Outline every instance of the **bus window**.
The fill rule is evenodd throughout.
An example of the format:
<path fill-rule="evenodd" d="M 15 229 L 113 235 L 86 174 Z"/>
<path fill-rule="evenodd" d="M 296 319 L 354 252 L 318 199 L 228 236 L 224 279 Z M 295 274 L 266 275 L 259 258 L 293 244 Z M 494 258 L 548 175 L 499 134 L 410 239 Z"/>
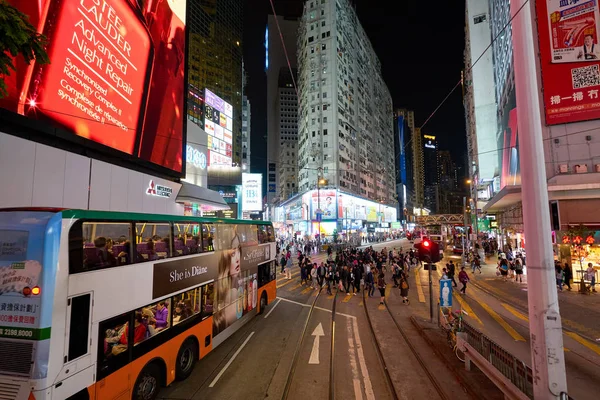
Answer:
<path fill-rule="evenodd" d="M 68 357 L 68 361 L 71 361 L 88 353 L 89 333 L 89 321 L 91 297 L 90 293 L 75 297 L 69 299 L 70 313 L 69 334 Z"/>
<path fill-rule="evenodd" d="M 266 284 L 276 279 L 276 265 L 274 261 L 262 264 L 258 266 L 258 286 L 261 287 Z"/>
<path fill-rule="evenodd" d="M 275 238 L 274 229 L 272 225 L 268 225 L 266 226 L 267 230 L 267 241 L 270 242 L 275 242 Z"/>
<path fill-rule="evenodd" d="M 142 257 L 142 261 L 152 261 L 162 259 L 169 258 L 171 253 L 171 247 L 170 243 L 171 233 L 171 227 L 169 223 L 135 223 L 136 243 L 136 250 L 138 255 Z"/>
<path fill-rule="evenodd" d="M 174 257 L 192 254 L 196 254 L 202 252 L 202 248 L 200 244 L 200 224 L 196 223 L 174 223 L 174 232 L 173 255 Z"/>
<path fill-rule="evenodd" d="M 131 229 L 131 223 L 93 222 L 84 222 L 82 226 L 83 246 L 83 270 L 92 270 L 106 268 L 121 265 L 126 265 L 131 263 L 130 245 L 129 241 Z"/>
<path fill-rule="evenodd" d="M 205 252 L 210 251 L 214 251 L 214 247 L 215 229 L 214 224 L 210 224 L 202 223 L 202 251 Z"/>
<path fill-rule="evenodd" d="M 199 313 L 201 308 L 201 288 L 196 288 L 180 294 L 173 298 L 174 309 L 173 316 L 173 326 Z"/>
<path fill-rule="evenodd" d="M 171 312 L 170 301 L 167 300 L 161 301 L 136 310 L 135 318 L 136 330 L 134 334 L 134 346 L 149 338 L 154 336 L 170 327 L 170 322 Z"/>
<path fill-rule="evenodd" d="M 128 354 L 129 346 L 128 330 L 127 328 L 130 322 L 131 313 L 126 313 L 102 322 L 99 324 L 98 363 L 98 380 L 102 379 L 118 369 L 126 365 L 129 360 Z"/>
<path fill-rule="evenodd" d="M 257 232 L 254 225 L 246 224 L 238 225 L 238 234 L 240 237 L 241 242 L 245 247 L 254 246 L 258 244 Z"/>
<path fill-rule="evenodd" d="M 216 231 L 216 235 L 214 237 L 214 250 L 218 251 L 221 250 L 228 250 L 232 248 L 232 243 L 234 242 L 234 238 L 237 237 L 237 241 L 239 244 L 240 240 L 237 230 L 238 226 L 234 224 L 213 224 L 213 230 Z"/>
<path fill-rule="evenodd" d="M 259 244 L 267 243 L 268 242 L 268 238 L 266 230 L 266 227 L 263 225 L 256 225 L 257 235 Z"/>
<path fill-rule="evenodd" d="M 213 308 L 214 302 L 214 283 L 209 283 L 209 284 L 202 286 L 202 306 L 201 311 L 203 320 L 213 314 L 214 306 Z"/>

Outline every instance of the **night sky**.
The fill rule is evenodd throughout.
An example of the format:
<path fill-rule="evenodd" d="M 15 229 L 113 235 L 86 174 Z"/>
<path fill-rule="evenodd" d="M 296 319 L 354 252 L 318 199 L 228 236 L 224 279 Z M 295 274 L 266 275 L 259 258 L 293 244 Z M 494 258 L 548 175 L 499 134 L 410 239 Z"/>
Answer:
<path fill-rule="evenodd" d="M 390 2 L 376 2 L 372 0 L 355 0 L 356 12 L 381 62 L 384 79 L 391 93 L 394 106 L 415 110 L 416 125 L 421 126 L 460 79 L 460 73 L 463 68 L 465 11 L 463 2 L 428 2 L 420 0 L 406 0 Z M 248 76 L 248 96 L 251 102 L 252 121 L 251 165 L 252 171 L 266 173 L 266 76 L 264 72 L 264 35 L 268 14 L 272 12 L 269 0 L 246 0 L 244 12 L 244 58 Z M 465 121 L 460 85 L 423 128 L 424 133 L 433 134 L 439 139 L 439 150 L 450 150 L 456 165 L 463 166 L 466 162 L 466 144 Z M 276 12 L 281 15 L 300 15 L 302 8 L 303 0 L 273 0 Z"/>

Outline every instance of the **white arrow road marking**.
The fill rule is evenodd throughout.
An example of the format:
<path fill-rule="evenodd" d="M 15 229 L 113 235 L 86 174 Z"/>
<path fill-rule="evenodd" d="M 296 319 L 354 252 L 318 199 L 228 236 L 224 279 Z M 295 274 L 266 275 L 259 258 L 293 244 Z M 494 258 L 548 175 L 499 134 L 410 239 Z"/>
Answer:
<path fill-rule="evenodd" d="M 312 336 L 315 336 L 312 349 L 309 360 L 308 364 L 320 364 L 319 357 L 319 348 L 320 342 L 319 337 L 325 335 L 324 332 L 323 328 L 321 323 L 319 323 L 315 329 L 312 334 Z"/>

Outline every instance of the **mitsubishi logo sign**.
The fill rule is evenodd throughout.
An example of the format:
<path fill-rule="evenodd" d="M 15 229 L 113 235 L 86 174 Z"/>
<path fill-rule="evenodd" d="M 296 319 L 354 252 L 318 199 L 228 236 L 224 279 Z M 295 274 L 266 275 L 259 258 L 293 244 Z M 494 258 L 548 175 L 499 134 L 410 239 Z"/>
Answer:
<path fill-rule="evenodd" d="M 172 194 L 173 190 L 172 188 L 166 186 L 160 185 L 156 185 L 152 179 L 149 183 L 149 186 L 146 192 L 147 195 L 155 196 L 160 197 L 170 198 Z"/>

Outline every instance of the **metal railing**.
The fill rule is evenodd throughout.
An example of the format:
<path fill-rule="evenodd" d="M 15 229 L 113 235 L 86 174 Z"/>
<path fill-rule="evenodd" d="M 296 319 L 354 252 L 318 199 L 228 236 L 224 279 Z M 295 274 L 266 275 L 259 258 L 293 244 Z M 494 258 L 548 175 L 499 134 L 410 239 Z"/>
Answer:
<path fill-rule="evenodd" d="M 467 335 L 467 341 L 474 349 L 517 387 L 522 392 L 530 398 L 533 398 L 533 376 L 531 368 L 522 361 L 510 353 L 481 332 L 463 320 L 462 323 L 462 331 Z"/>

